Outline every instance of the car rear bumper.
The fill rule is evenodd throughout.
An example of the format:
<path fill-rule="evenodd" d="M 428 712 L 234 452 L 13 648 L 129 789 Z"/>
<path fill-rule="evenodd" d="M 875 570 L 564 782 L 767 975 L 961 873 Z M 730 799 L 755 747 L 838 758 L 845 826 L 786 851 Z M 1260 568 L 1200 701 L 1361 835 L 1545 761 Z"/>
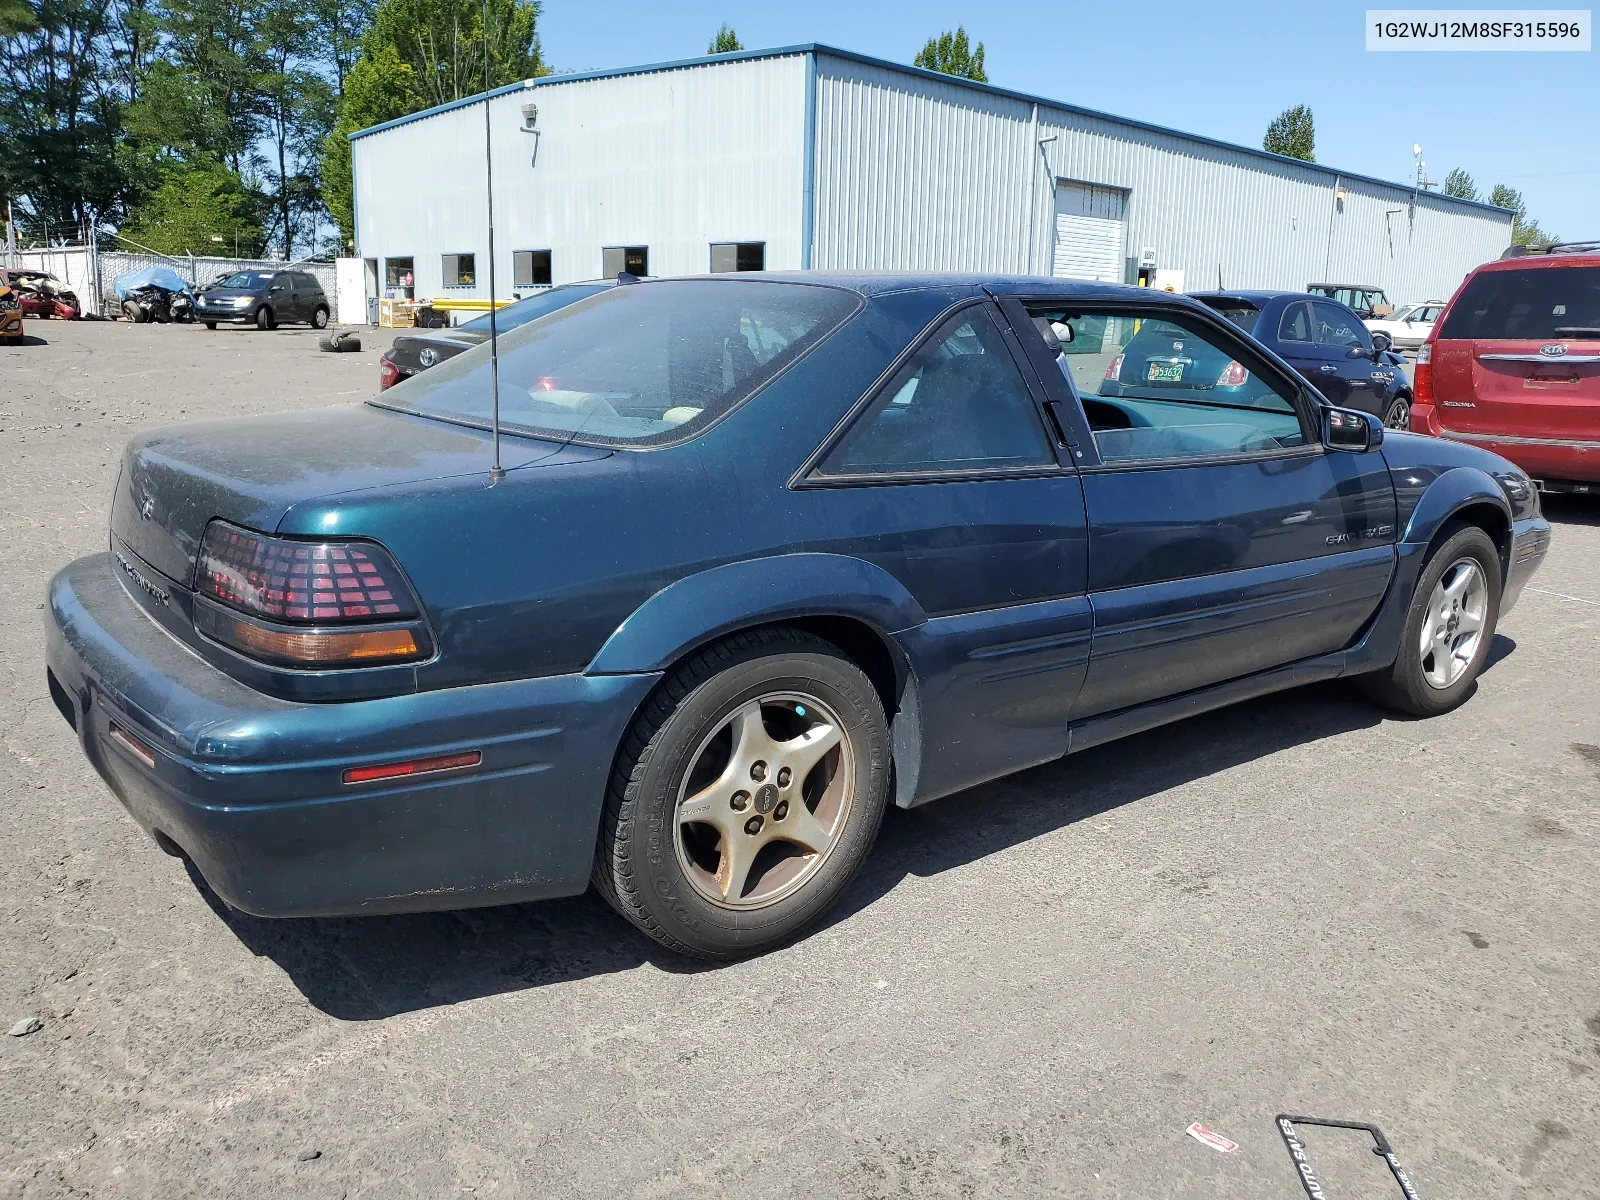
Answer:
<path fill-rule="evenodd" d="M 50 584 L 47 657 L 51 696 L 75 729 L 88 759 L 139 824 L 181 848 L 220 897 L 236 908 L 261 916 L 303 916 L 413 911 L 510 902 L 580 893 L 587 885 L 604 794 L 616 745 L 658 675 L 564 676 L 453 688 L 371 700 L 309 705 L 280 700 L 252 690 L 197 657 L 156 624 L 123 589 L 107 553 L 70 563 Z M 482 765 L 461 771 L 356 785 L 343 783 L 345 769 L 480 750 Z M 151 766 L 114 729 L 141 742 L 155 762 Z"/>
<path fill-rule="evenodd" d="M 1468 433 L 1446 429 L 1439 425 L 1436 413 L 1431 411 L 1425 415 L 1426 431 L 1447 439 L 1481 447 L 1496 453 L 1514 463 L 1540 484 L 1554 485 L 1548 490 L 1561 490 L 1563 484 L 1600 482 L 1600 438 L 1551 438 L 1501 434 Z"/>

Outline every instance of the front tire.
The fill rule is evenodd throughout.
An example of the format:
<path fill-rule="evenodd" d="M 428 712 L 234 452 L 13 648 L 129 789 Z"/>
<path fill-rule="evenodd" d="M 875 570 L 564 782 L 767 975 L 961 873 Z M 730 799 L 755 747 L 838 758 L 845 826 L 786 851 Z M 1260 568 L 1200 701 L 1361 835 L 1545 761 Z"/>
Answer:
<path fill-rule="evenodd" d="M 275 326 L 273 314 L 270 308 L 264 305 L 256 311 L 255 326 L 261 331 L 271 331 Z"/>
<path fill-rule="evenodd" d="M 1453 710 L 1466 700 L 1485 663 L 1496 628 L 1502 588 L 1500 556 L 1493 540 L 1478 526 L 1459 527 L 1431 552 L 1413 593 L 1397 658 L 1391 667 L 1361 680 L 1369 695 L 1386 706 L 1416 717 L 1431 717 Z"/>
<path fill-rule="evenodd" d="M 713 962 L 760 953 L 790 941 L 823 913 L 857 872 L 876 836 L 887 801 L 890 757 L 889 725 L 877 694 L 863 672 L 831 644 L 793 629 L 766 629 L 735 635 L 698 652 L 669 675 L 643 708 L 623 742 L 611 778 L 592 878 L 617 911 L 655 940 L 678 952 Z"/>
<path fill-rule="evenodd" d="M 204 322 L 206 329 L 214 331 L 217 327 L 217 323 L 213 321 Z"/>

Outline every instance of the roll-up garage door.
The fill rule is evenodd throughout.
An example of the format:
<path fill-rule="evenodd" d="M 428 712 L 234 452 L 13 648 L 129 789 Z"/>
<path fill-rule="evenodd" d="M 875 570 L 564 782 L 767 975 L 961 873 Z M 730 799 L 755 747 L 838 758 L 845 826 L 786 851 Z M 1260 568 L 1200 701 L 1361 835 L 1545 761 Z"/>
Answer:
<path fill-rule="evenodd" d="M 1121 189 L 1081 183 L 1057 182 L 1055 198 L 1055 243 L 1053 259 L 1053 276 L 1111 282 L 1123 282 L 1124 230 L 1126 193 Z"/>

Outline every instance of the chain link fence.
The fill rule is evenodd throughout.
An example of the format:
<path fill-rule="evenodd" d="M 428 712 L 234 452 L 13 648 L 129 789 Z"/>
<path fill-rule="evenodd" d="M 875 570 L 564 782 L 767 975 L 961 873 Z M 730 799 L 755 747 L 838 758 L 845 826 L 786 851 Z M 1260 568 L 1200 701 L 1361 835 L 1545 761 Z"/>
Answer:
<path fill-rule="evenodd" d="M 333 262 L 297 262 L 292 264 L 277 260 L 232 258 L 219 256 L 173 256 L 127 249 L 106 249 L 94 243 L 74 245 L 28 245 L 23 237 L 17 236 L 16 249 L 9 252 L 7 265 L 46 271 L 59 277 L 78 296 L 83 312 L 112 316 L 120 314 L 120 304 L 112 288 L 115 278 L 154 266 L 169 267 L 198 291 L 209 286 L 222 277 L 243 270 L 277 270 L 291 265 L 315 277 L 337 310 L 337 279 Z"/>

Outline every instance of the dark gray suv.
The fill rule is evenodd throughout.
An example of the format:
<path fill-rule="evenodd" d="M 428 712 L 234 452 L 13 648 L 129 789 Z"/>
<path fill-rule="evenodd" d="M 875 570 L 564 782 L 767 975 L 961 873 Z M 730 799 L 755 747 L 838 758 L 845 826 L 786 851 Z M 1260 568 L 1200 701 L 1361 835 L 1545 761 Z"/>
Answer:
<path fill-rule="evenodd" d="M 256 270 L 241 271 L 222 279 L 198 296 L 196 317 L 212 330 L 219 324 L 255 324 L 259 329 L 268 330 L 283 322 L 304 322 L 318 329 L 326 328 L 330 318 L 330 304 L 317 279 L 306 271 L 284 269 L 276 271 Z"/>

